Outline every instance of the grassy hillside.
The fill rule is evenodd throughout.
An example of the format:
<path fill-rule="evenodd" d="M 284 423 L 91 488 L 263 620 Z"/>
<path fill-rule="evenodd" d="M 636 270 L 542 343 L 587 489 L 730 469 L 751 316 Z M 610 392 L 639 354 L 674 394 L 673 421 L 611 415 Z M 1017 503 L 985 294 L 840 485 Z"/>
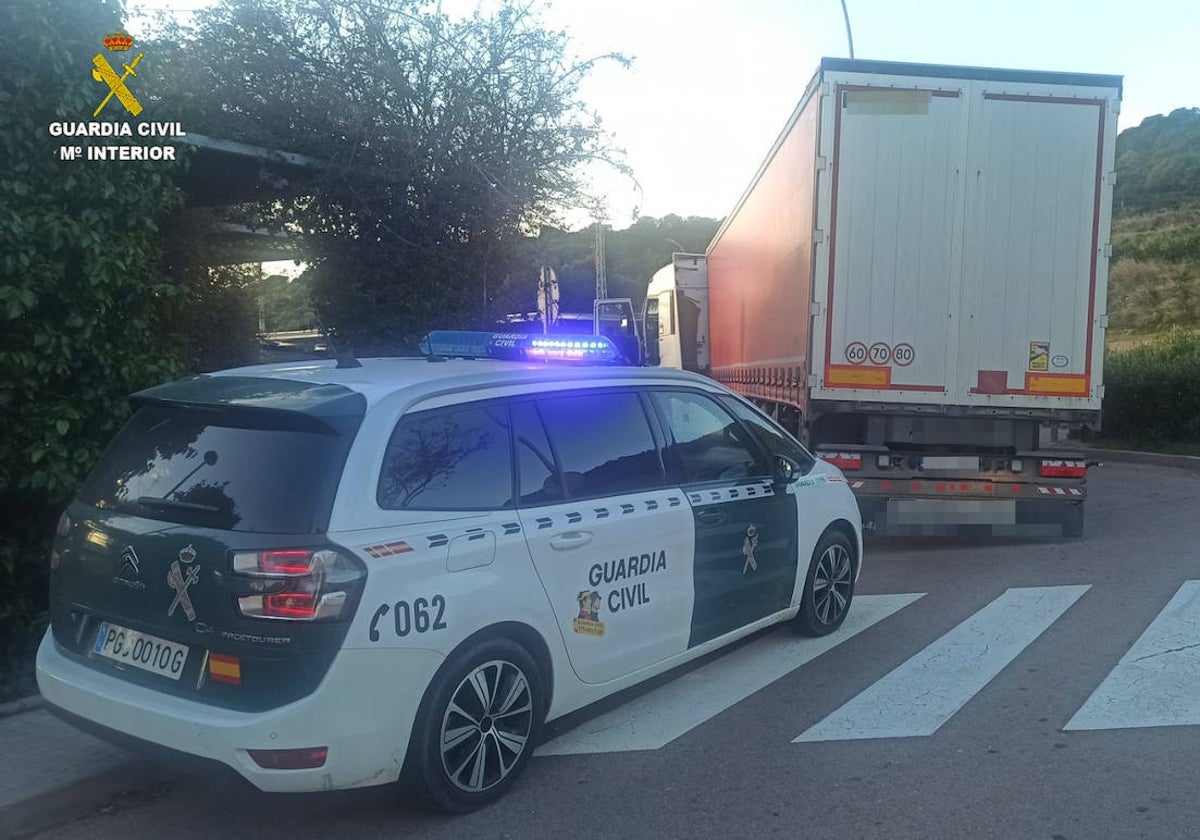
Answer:
<path fill-rule="evenodd" d="M 1200 108 L 1179 108 L 1166 115 L 1153 116 L 1118 135 L 1116 154 L 1117 184 L 1114 198 L 1113 253 L 1109 284 L 1110 347 L 1134 344 L 1174 328 L 1200 328 Z"/>
<path fill-rule="evenodd" d="M 1110 336 L 1115 341 L 1134 336 L 1159 333 L 1174 327 L 1191 328 L 1200 326 L 1200 206 L 1169 210 L 1118 217 L 1113 224 L 1113 261 L 1110 267 L 1109 294 Z"/>

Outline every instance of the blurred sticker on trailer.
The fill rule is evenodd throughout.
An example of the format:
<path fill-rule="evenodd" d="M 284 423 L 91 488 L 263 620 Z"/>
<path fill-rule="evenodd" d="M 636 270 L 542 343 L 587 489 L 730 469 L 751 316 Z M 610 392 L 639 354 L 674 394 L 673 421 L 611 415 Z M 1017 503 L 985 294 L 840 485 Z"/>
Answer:
<path fill-rule="evenodd" d="M 1069 356 L 1059 354 L 1052 357 L 1051 364 L 1056 368 L 1064 368 L 1068 366 L 1070 362 Z"/>
<path fill-rule="evenodd" d="M 844 91 L 842 105 L 847 114 L 900 115 L 928 115 L 932 93 L 927 90 L 874 89 L 866 90 Z"/>
<path fill-rule="evenodd" d="M 1029 351 L 1029 371 L 1042 372 L 1049 370 L 1050 352 L 1050 342 L 1030 342 Z"/>

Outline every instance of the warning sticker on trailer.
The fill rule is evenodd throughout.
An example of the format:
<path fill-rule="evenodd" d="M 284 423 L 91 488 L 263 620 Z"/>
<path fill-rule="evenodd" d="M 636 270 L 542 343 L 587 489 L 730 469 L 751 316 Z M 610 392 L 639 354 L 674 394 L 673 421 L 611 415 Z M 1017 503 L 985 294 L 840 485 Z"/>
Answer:
<path fill-rule="evenodd" d="M 1030 342 L 1029 351 L 1029 362 L 1028 371 L 1043 372 L 1049 370 L 1050 350 L 1050 342 L 1035 342 Z"/>

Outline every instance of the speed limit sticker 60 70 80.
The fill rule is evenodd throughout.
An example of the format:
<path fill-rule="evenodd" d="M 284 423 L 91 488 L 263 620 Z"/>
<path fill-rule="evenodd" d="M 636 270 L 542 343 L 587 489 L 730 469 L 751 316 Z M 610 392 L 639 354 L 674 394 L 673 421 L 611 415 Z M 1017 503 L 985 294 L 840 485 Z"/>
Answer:
<path fill-rule="evenodd" d="M 868 352 L 866 345 L 862 342 L 856 341 L 847 345 L 844 352 L 846 360 L 851 364 L 862 364 L 866 361 Z"/>
<path fill-rule="evenodd" d="M 899 366 L 908 366 L 915 360 L 915 351 L 911 344 L 905 343 L 896 344 L 892 351 L 892 361 Z"/>

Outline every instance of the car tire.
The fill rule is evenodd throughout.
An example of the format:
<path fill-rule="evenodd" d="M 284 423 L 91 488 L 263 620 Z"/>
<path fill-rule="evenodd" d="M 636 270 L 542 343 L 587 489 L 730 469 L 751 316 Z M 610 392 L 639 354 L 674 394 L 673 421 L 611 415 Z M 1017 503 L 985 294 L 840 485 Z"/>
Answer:
<path fill-rule="evenodd" d="M 465 813 L 482 807 L 501 797 L 528 763 L 545 713 L 543 681 L 537 663 L 525 648 L 508 638 L 482 639 L 453 654 L 430 685 L 417 714 L 402 780 L 411 798 L 446 812 Z"/>
<path fill-rule="evenodd" d="M 855 554 L 852 542 L 839 529 L 826 532 L 815 548 L 805 581 L 799 612 L 794 622 L 797 630 L 804 635 L 816 637 L 827 635 L 841 627 L 853 599 L 855 582 L 854 578 Z"/>

